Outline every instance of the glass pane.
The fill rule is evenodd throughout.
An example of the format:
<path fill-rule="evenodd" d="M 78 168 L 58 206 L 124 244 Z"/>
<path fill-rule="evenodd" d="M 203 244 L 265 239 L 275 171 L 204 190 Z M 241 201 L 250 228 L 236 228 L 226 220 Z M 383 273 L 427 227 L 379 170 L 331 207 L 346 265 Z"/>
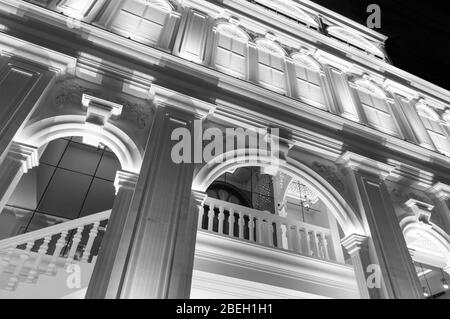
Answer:
<path fill-rule="evenodd" d="M 96 177 L 98 177 L 106 179 L 114 182 L 117 171 L 121 169 L 120 163 L 113 153 L 109 152 L 105 152 L 103 156 L 96 174 Z"/>
<path fill-rule="evenodd" d="M 51 165 L 56 166 L 60 160 L 66 148 L 69 141 L 64 139 L 59 139 L 49 143 L 40 159 L 40 163 L 48 164 Z"/>
<path fill-rule="evenodd" d="M 71 142 L 68 147 L 66 151 L 60 164 L 60 168 L 61 167 L 78 172 L 91 175 L 94 175 L 96 169 L 100 160 L 101 155 L 104 150 L 94 148 L 94 147 L 74 142 Z"/>
<path fill-rule="evenodd" d="M 38 208 L 39 211 L 45 213 L 65 218 L 72 219 L 78 218 L 84 199 L 88 191 L 92 178 L 88 176 L 74 172 L 64 170 L 58 168 L 45 193 L 42 201 Z"/>
<path fill-rule="evenodd" d="M 101 212 L 108 210 L 112 208 L 115 196 L 115 190 L 113 182 L 107 181 L 100 179 L 94 179 L 88 195 L 86 201 L 82 210 L 81 217 Z"/>

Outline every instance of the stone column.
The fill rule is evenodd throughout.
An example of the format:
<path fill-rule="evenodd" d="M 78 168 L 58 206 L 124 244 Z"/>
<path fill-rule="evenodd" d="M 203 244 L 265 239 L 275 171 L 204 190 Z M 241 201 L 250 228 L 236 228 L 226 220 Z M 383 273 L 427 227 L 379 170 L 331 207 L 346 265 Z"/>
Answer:
<path fill-rule="evenodd" d="M 128 245 L 133 230 L 129 221 L 131 217 L 130 214 L 130 206 L 138 179 L 138 175 L 133 173 L 118 170 L 115 181 L 116 195 L 113 206 L 110 219 L 109 219 L 106 232 L 102 240 L 101 246 L 95 266 L 86 295 L 86 299 L 112 299 L 117 298 L 117 292 L 119 288 L 121 276 L 127 255 Z"/>
<path fill-rule="evenodd" d="M 176 163 L 171 155 L 173 148 L 180 140 L 173 141 L 171 136 L 176 129 L 185 133 L 190 131 L 190 137 L 194 136 L 193 131 L 195 115 L 184 111 L 167 106 L 159 106 L 156 113 L 154 122 L 147 146 L 139 180 L 130 210 L 133 216 L 132 236 L 128 246 L 127 257 L 118 291 L 117 296 L 124 299 L 135 298 L 153 299 L 168 298 L 188 298 L 190 291 L 190 277 L 192 273 L 191 259 L 194 252 L 197 220 L 197 215 L 190 210 L 191 193 L 194 167 L 193 163 Z M 165 105 L 170 105 L 168 100 L 160 100 Z M 192 141 L 186 141 L 188 145 Z"/>
<path fill-rule="evenodd" d="M 368 246 L 369 238 L 366 236 L 355 234 L 348 236 L 341 241 L 341 243 L 347 251 L 351 257 L 352 263 L 354 270 L 360 296 L 361 299 L 377 299 L 381 297 L 379 291 L 376 287 L 370 288 L 368 284 L 368 277 L 369 273 L 367 271 L 372 263 L 371 259 L 370 259 Z"/>
<path fill-rule="evenodd" d="M 33 146 L 23 144 L 15 142 L 12 142 L 6 155 L 0 166 L 0 214 L 19 182 L 23 174 L 29 172 L 27 171 L 38 165 L 39 162 L 38 157 L 38 148 Z"/>
<path fill-rule="evenodd" d="M 348 151 L 337 161 L 346 167 L 346 178 L 354 198 L 355 207 L 361 216 L 366 233 L 370 236 L 368 245 L 370 258 L 374 264 L 378 264 L 382 274 L 382 286 L 378 293 L 381 298 L 422 298 L 421 287 L 398 220 L 386 186 L 384 180 L 392 171 L 394 167 Z"/>
<path fill-rule="evenodd" d="M 191 202 L 189 208 L 189 213 L 184 215 L 180 223 L 183 227 L 182 237 L 179 241 L 175 248 L 172 273 L 167 297 L 173 299 L 189 299 L 190 295 L 192 276 L 194 264 L 196 238 L 198 227 L 199 216 L 203 215 L 204 206 L 204 202 L 207 196 L 204 192 L 192 191 L 191 198 Z"/>

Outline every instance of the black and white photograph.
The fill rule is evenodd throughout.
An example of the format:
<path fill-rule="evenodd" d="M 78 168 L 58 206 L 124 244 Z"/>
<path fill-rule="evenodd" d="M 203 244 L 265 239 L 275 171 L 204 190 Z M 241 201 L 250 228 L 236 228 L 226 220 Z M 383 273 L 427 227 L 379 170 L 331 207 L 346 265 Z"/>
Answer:
<path fill-rule="evenodd" d="M 323 300 L 312 304 L 319 313 L 325 299 L 450 299 L 450 8 L 442 1 L 369 0 L 0 0 L 0 300 L 107 300 L 114 299 L 149 300 L 162 311 L 158 318 L 277 318 L 283 302 L 299 311 L 300 300 Z"/>

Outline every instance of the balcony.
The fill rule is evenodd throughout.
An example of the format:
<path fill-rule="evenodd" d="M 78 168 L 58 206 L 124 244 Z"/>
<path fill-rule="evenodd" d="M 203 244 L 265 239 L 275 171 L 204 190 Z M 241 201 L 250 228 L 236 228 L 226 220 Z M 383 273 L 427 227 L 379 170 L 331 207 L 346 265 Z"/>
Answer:
<path fill-rule="evenodd" d="M 358 298 L 357 286 L 352 267 L 336 261 L 336 254 L 330 229 L 309 224 L 211 198 L 205 200 L 204 211 L 199 217 L 199 228 L 197 239 L 192 287 L 192 298 Z"/>

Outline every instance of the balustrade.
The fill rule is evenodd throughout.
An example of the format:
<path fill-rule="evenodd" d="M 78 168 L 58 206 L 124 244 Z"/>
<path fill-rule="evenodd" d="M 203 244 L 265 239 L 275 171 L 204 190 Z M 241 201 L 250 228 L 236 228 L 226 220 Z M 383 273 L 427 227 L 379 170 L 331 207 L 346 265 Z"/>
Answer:
<path fill-rule="evenodd" d="M 199 215 L 199 229 L 214 233 L 247 241 L 266 246 L 289 251 L 326 260 L 331 260 L 330 246 L 331 235 L 330 230 L 325 228 L 309 224 L 241 206 L 212 198 L 208 198 L 205 202 L 204 208 Z"/>
<path fill-rule="evenodd" d="M 41 273 L 48 275 L 55 275 L 58 267 L 67 266 L 76 261 L 86 263 L 93 262 L 98 251 L 98 247 L 94 252 L 94 243 L 98 237 L 101 229 L 100 225 L 106 223 L 109 219 L 111 211 L 106 211 L 101 213 L 85 217 L 7 239 L 0 241 L 0 252 L 3 256 L 0 262 L 0 275 L 8 272 L 11 274 L 6 284 L 5 288 L 9 290 L 15 290 L 21 280 L 28 282 L 35 282 Z M 58 262 L 59 258 L 63 259 L 64 263 Z M 70 251 L 66 254 L 65 252 L 66 248 Z M 73 237 L 68 235 L 73 233 Z M 31 259 L 31 263 L 27 261 Z"/>

